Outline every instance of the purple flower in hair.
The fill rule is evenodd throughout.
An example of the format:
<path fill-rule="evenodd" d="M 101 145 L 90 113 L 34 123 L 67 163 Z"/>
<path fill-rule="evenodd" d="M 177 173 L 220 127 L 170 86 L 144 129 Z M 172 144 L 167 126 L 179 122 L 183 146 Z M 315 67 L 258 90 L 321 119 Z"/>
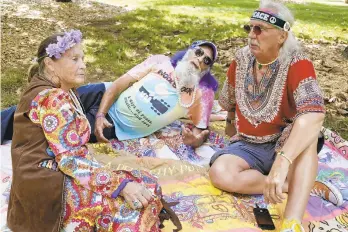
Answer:
<path fill-rule="evenodd" d="M 72 30 L 69 32 L 65 32 L 64 36 L 58 36 L 57 39 L 57 43 L 53 44 L 49 44 L 47 48 L 46 49 L 46 53 L 47 53 L 49 57 L 53 57 L 53 56 L 58 59 L 62 56 L 60 55 L 78 43 L 80 43 L 82 40 L 82 33 L 78 30 Z"/>
<path fill-rule="evenodd" d="M 80 43 L 82 39 L 82 33 L 78 30 L 71 30 L 71 33 L 70 31 L 72 39 L 77 43 Z"/>
<path fill-rule="evenodd" d="M 63 48 L 61 48 L 56 44 L 49 44 L 47 48 L 46 49 L 46 53 L 47 53 L 49 57 L 53 57 L 53 56 L 57 59 L 59 59 L 61 57 L 61 53 L 65 51 L 61 49 Z"/>
<path fill-rule="evenodd" d="M 57 41 L 58 48 L 59 46 L 64 52 L 64 50 L 72 47 L 71 44 L 71 38 L 67 36 L 62 37 L 60 36 L 58 37 L 57 38 L 58 43 Z"/>

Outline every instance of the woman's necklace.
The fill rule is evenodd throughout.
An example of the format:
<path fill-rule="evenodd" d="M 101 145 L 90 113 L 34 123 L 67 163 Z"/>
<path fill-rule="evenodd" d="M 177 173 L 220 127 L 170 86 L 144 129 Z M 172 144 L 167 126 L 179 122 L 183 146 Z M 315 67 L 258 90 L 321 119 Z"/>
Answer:
<path fill-rule="evenodd" d="M 258 66 L 259 71 L 262 67 L 262 66 L 266 66 L 274 63 L 278 58 L 277 56 L 274 60 L 268 63 L 263 64 L 257 61 L 257 59 L 255 59 Z"/>
<path fill-rule="evenodd" d="M 193 88 L 193 94 L 191 102 L 188 104 L 184 104 L 182 101 L 181 95 L 183 91 L 184 92 L 189 93 L 190 96 L 192 91 L 188 91 L 186 90 L 190 88 L 188 88 L 183 86 L 181 87 L 179 86 L 178 81 L 176 76 L 174 76 L 175 83 L 177 92 L 178 94 L 179 102 L 180 106 L 185 107 L 183 108 L 188 108 L 192 106 L 195 100 L 197 88 L 195 85 Z"/>
<path fill-rule="evenodd" d="M 72 92 L 74 91 L 70 89 L 69 92 L 69 94 L 74 104 L 75 108 L 79 114 L 80 113 L 81 115 L 85 115 L 84 114 L 80 101 L 77 98 L 74 92 Z"/>

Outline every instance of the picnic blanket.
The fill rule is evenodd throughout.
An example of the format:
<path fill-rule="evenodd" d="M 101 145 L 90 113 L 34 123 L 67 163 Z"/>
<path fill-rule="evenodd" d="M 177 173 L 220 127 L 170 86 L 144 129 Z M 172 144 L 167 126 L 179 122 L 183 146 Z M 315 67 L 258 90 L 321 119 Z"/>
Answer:
<path fill-rule="evenodd" d="M 163 190 L 164 198 L 169 202 L 180 202 L 172 208 L 178 216 L 183 226 L 183 231 L 261 231 L 256 225 L 252 210 L 256 203 L 262 207 L 268 207 L 271 213 L 279 216 L 279 219 L 273 219 L 275 226 L 279 229 L 285 206 L 285 202 L 277 205 L 266 205 L 262 195 L 254 195 L 250 196 L 226 193 L 212 186 L 209 180 L 208 172 L 208 163 L 215 150 L 226 146 L 229 142 L 229 138 L 223 135 L 224 123 L 218 122 L 212 123 L 212 131 L 206 143 L 196 150 L 184 145 L 180 133 L 181 121 L 177 121 L 146 138 L 125 141 L 111 140 L 110 145 L 104 144 L 89 144 L 89 147 L 98 161 L 119 170 L 146 169 L 158 177 Z M 322 131 L 325 136 L 325 144 L 319 155 L 319 166 L 317 179 L 331 182 L 340 188 L 345 197 L 345 202 L 341 207 L 337 207 L 330 203 L 316 196 L 311 196 L 303 219 L 305 231 L 348 231 L 348 203 L 347 199 L 348 181 L 348 142 L 324 127 Z M 1 193 L 0 200 L 0 225 L 1 231 L 9 231 L 6 226 L 7 205 L 10 188 L 12 172 L 10 149 L 10 143 L 1 146 L 0 189 Z M 165 221 L 163 231 L 172 231 L 176 227 L 169 221 Z"/>

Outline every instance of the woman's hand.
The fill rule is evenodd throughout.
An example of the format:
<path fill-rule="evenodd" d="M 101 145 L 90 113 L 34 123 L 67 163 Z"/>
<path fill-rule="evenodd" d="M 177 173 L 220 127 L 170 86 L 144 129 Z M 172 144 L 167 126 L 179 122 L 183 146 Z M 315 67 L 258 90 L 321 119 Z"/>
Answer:
<path fill-rule="evenodd" d="M 105 138 L 103 132 L 104 128 L 108 127 L 108 128 L 112 127 L 112 124 L 108 122 L 108 120 L 104 117 L 97 117 L 96 120 L 95 124 L 95 128 L 94 133 L 96 137 L 99 142 L 109 142 L 107 138 Z"/>
<path fill-rule="evenodd" d="M 144 186 L 136 182 L 128 182 L 122 191 L 121 191 L 120 195 L 124 197 L 127 202 L 134 210 L 142 208 L 146 208 L 151 200 L 153 200 L 153 198 L 151 192 Z"/>
<path fill-rule="evenodd" d="M 285 195 L 282 190 L 287 176 L 288 175 L 289 167 L 290 163 L 288 161 L 281 157 L 277 156 L 275 161 L 272 166 L 271 170 L 266 179 L 265 183 L 265 187 L 263 192 L 266 203 L 270 203 L 275 204 L 280 203 L 285 199 Z"/>

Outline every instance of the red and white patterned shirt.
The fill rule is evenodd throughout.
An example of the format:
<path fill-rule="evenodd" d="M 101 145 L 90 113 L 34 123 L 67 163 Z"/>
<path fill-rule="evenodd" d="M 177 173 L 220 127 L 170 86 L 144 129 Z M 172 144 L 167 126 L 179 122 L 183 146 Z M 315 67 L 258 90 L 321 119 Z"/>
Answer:
<path fill-rule="evenodd" d="M 238 140 L 245 140 L 254 143 L 277 142 L 276 150 L 283 145 L 291 130 L 292 125 L 296 118 L 305 113 L 312 112 L 325 113 L 322 93 L 318 84 L 312 62 L 302 54 L 296 53 L 284 61 L 278 62 L 274 66 L 273 75 L 267 80 L 262 93 L 256 98 L 252 98 L 248 91 L 250 91 L 250 81 L 253 77 L 252 70 L 255 58 L 251 53 L 248 47 L 244 47 L 236 53 L 236 57 L 232 62 L 227 73 L 227 78 L 220 94 L 219 101 L 220 105 L 227 111 L 233 111 L 235 108 L 235 123 L 237 134 L 231 139 Z"/>

